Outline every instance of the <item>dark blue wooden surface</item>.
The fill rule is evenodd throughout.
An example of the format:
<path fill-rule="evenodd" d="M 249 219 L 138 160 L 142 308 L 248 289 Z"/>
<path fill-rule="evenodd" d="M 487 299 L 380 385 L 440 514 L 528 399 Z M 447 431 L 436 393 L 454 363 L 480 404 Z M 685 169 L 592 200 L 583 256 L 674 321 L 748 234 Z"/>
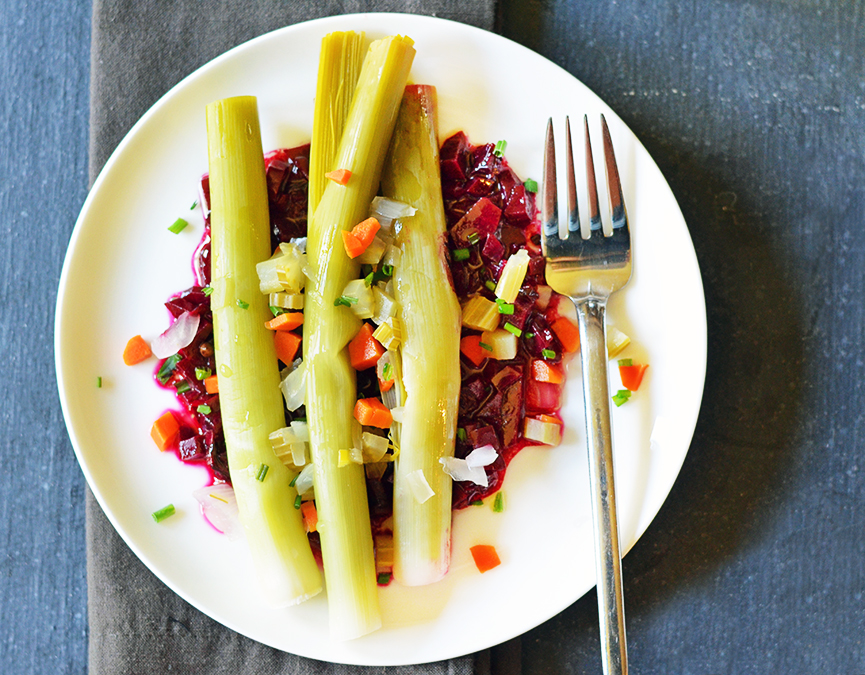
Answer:
<path fill-rule="evenodd" d="M 702 269 L 709 313 L 709 367 L 704 403 L 692 449 L 669 499 L 644 537 L 625 559 L 625 591 L 633 674 L 865 673 L 865 549 L 863 299 L 865 284 L 865 7 L 861 1 L 773 0 L 639 1 L 505 0 L 501 10 L 500 31 L 565 67 L 611 104 L 643 141 L 666 175 L 688 221 Z M 57 281 L 69 235 L 86 193 L 90 2 L 79 0 L 59 4 L 0 0 L 0 139 L 0 221 L 2 228 L 0 351 L 0 459 L 0 673 L 82 673 L 86 671 L 86 609 L 83 485 L 60 415 L 53 369 L 53 315 Z M 593 592 L 521 640 L 523 673 L 600 673 L 594 597 Z"/>

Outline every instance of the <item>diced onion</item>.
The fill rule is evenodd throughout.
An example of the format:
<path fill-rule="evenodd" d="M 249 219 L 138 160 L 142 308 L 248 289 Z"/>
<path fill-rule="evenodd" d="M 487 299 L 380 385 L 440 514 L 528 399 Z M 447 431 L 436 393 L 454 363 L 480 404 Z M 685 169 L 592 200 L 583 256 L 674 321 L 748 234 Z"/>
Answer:
<path fill-rule="evenodd" d="M 416 209 L 407 204 L 392 199 L 377 196 L 372 201 L 370 208 L 370 215 L 376 217 L 383 229 L 387 231 L 391 228 L 392 220 L 411 216 L 416 213 Z"/>
<path fill-rule="evenodd" d="M 343 291 L 343 297 L 347 298 L 351 298 L 357 302 L 350 302 L 349 307 L 354 314 L 361 319 L 371 318 L 374 314 L 375 304 L 375 297 L 372 289 L 368 287 L 363 279 L 356 279 L 349 282 L 345 287 Z"/>
<path fill-rule="evenodd" d="M 222 483 L 196 489 L 192 494 L 199 503 L 204 517 L 212 524 L 214 528 L 226 535 L 231 542 L 242 537 L 243 529 L 239 518 L 237 504 L 233 489 L 230 485 Z"/>
<path fill-rule="evenodd" d="M 422 468 L 411 472 L 405 477 L 413 497 L 419 504 L 423 504 L 435 494 L 425 477 Z"/>
<path fill-rule="evenodd" d="M 374 238 L 374 239 L 366 249 L 357 257 L 357 261 L 362 264 L 370 264 L 375 265 L 380 261 L 388 245 L 384 238 L 377 233 Z"/>
<path fill-rule="evenodd" d="M 393 421 L 400 424 L 403 422 L 403 417 L 405 413 L 405 406 L 398 406 L 391 409 L 391 413 Z"/>
<path fill-rule="evenodd" d="M 297 359 L 290 368 L 283 369 L 283 375 L 280 386 L 288 410 L 294 411 L 304 405 L 306 393 L 306 365 L 301 359 Z"/>
<path fill-rule="evenodd" d="M 389 446 L 389 442 L 387 437 L 380 436 L 369 432 L 363 432 L 362 437 L 362 448 L 363 458 L 365 463 L 376 463 L 381 461 L 385 455 Z"/>
<path fill-rule="evenodd" d="M 470 468 L 483 467 L 492 464 L 496 459 L 498 454 L 493 446 L 488 444 L 474 449 L 467 455 L 466 460 L 467 466 Z"/>
<path fill-rule="evenodd" d="M 175 354 L 181 349 L 189 345 L 196 335 L 200 321 L 200 315 L 184 312 L 176 319 L 172 325 L 151 343 L 151 351 L 158 359 L 163 359 Z"/>
<path fill-rule="evenodd" d="M 488 487 L 488 477 L 483 467 L 469 467 L 466 460 L 452 457 L 443 457 L 438 460 L 442 465 L 445 472 L 455 481 L 469 481 L 484 487 Z"/>
<path fill-rule="evenodd" d="M 313 487 L 314 483 L 314 464 L 308 463 L 298 475 L 295 484 L 295 489 L 299 495 L 303 495 Z"/>

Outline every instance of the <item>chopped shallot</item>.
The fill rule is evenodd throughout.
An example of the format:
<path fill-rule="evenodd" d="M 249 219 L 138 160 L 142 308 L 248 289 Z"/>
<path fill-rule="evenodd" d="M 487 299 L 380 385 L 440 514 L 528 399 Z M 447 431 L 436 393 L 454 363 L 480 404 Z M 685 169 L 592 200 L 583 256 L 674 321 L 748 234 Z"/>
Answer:
<path fill-rule="evenodd" d="M 193 496 L 200 504 L 203 515 L 212 525 L 216 529 L 226 535 L 231 542 L 242 537 L 243 529 L 239 519 L 237 503 L 233 489 L 230 485 L 223 483 L 218 483 L 213 485 L 200 488 L 192 492 Z"/>
<path fill-rule="evenodd" d="M 200 317 L 197 313 L 185 312 L 180 314 L 171 326 L 151 343 L 151 352 L 159 359 L 167 358 L 175 354 L 181 349 L 189 345 L 193 340 L 199 327 Z"/>

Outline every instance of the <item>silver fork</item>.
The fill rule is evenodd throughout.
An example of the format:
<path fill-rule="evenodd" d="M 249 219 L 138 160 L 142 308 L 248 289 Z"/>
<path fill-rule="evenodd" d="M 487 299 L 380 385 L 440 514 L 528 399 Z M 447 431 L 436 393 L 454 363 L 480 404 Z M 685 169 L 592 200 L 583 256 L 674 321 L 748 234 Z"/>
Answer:
<path fill-rule="evenodd" d="M 610 295 L 624 286 L 631 277 L 631 255 L 630 236 L 618 171 L 608 127 L 602 114 L 603 144 L 613 233 L 606 237 L 602 227 L 587 118 L 584 118 L 586 146 L 586 176 L 588 188 L 590 234 L 586 240 L 582 237 L 578 212 L 570 127 L 566 117 L 568 189 L 568 225 L 564 239 L 559 234 L 555 156 L 552 119 L 548 122 L 545 155 L 542 200 L 542 246 L 546 261 L 546 281 L 555 291 L 571 297 L 576 306 L 579 326 L 594 530 L 597 584 L 603 668 L 604 675 L 627 675 L 628 670 L 621 574 L 621 561 L 613 470 L 608 363 L 605 334 L 605 309 Z"/>

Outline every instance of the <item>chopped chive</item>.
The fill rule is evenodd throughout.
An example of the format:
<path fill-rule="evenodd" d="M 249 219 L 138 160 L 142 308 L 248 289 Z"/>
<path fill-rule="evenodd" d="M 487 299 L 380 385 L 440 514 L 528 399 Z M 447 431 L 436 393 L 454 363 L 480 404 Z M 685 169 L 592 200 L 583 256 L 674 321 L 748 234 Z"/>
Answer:
<path fill-rule="evenodd" d="M 269 305 L 269 308 L 274 317 L 276 317 L 286 312 L 287 311 L 283 308 L 272 305 Z"/>
<path fill-rule="evenodd" d="M 194 210 L 198 205 L 198 201 L 196 200 L 195 200 L 190 207 L 190 210 Z"/>
<path fill-rule="evenodd" d="M 470 503 L 470 505 L 475 506 L 482 506 L 483 504 L 483 500 L 481 499 L 476 499 Z"/>
<path fill-rule="evenodd" d="M 97 388 L 102 388 L 103 381 L 101 376 L 97 376 L 96 380 L 96 384 Z"/>
<path fill-rule="evenodd" d="M 238 307 L 245 310 L 249 308 L 249 303 L 246 302 L 241 299 L 236 299 L 236 303 Z"/>
<path fill-rule="evenodd" d="M 370 272 L 369 274 L 364 277 L 365 286 L 369 288 L 372 284 L 374 280 L 374 272 Z"/>
<path fill-rule="evenodd" d="M 504 153 L 507 146 L 507 141 L 501 140 L 496 143 L 494 150 L 494 155 L 497 157 L 503 157 Z"/>
<path fill-rule="evenodd" d="M 296 417 L 292 420 L 294 421 L 307 423 L 307 418 L 304 416 L 300 417 Z"/>
<path fill-rule="evenodd" d="M 213 287 L 212 287 L 208 285 L 202 288 L 202 292 L 203 292 L 205 296 L 210 296 L 213 292 L 214 291 Z"/>
<path fill-rule="evenodd" d="M 457 427 L 457 437 L 458 437 L 460 441 L 466 441 L 467 439 L 467 433 L 465 429 L 461 427 Z"/>
<path fill-rule="evenodd" d="M 473 245 L 477 244 L 480 240 L 480 234 L 476 231 L 471 231 L 467 236 L 469 243 Z"/>
<path fill-rule="evenodd" d="M 503 328 L 514 335 L 518 338 L 522 336 L 522 330 L 515 326 L 509 322 L 505 322 Z"/>
<path fill-rule="evenodd" d="M 627 359 L 621 359 L 617 361 L 618 366 L 623 367 L 628 367 L 633 365 L 633 360 L 629 358 Z"/>
<path fill-rule="evenodd" d="M 611 398 L 617 407 L 619 407 L 629 400 L 631 394 L 630 390 L 624 389 L 619 391 Z"/>
<path fill-rule="evenodd" d="M 494 292 L 496 289 L 496 283 L 491 280 L 487 280 L 485 283 L 486 288 Z"/>
<path fill-rule="evenodd" d="M 334 306 L 338 306 L 343 305 L 349 307 L 353 304 L 358 304 L 358 299 L 353 297 L 347 296 L 341 296 L 334 301 Z"/>
<path fill-rule="evenodd" d="M 262 463 L 260 466 L 256 475 L 256 480 L 262 483 L 265 479 L 269 469 L 269 465 Z"/>
<path fill-rule="evenodd" d="M 211 369 L 195 367 L 195 376 L 197 380 L 201 381 L 212 375 Z"/>
<path fill-rule="evenodd" d="M 504 495 L 502 491 L 496 493 L 492 508 L 494 512 L 499 513 L 504 512 Z"/>
<path fill-rule="evenodd" d="M 393 265 L 387 264 L 386 264 L 382 266 L 381 271 L 385 276 L 390 277 L 393 275 Z"/>
<path fill-rule="evenodd" d="M 181 358 L 180 354 L 174 354 L 166 359 L 158 371 L 156 376 L 160 383 L 166 385 Z"/>
<path fill-rule="evenodd" d="M 196 409 L 198 413 L 205 414 L 210 414 L 212 411 L 212 407 L 206 404 L 203 404 L 198 406 L 197 407 Z"/>
<path fill-rule="evenodd" d="M 390 584 L 391 574 L 386 572 L 385 573 L 381 573 L 377 575 L 377 584 L 383 586 Z"/>
<path fill-rule="evenodd" d="M 493 349 L 490 345 L 483 342 L 479 342 L 479 346 L 484 349 L 491 352 L 493 351 Z"/>
<path fill-rule="evenodd" d="M 168 505 L 156 511 L 151 514 L 155 522 L 159 523 L 171 516 L 175 514 L 176 510 L 173 504 L 168 504 Z"/>
<path fill-rule="evenodd" d="M 290 482 L 290 487 L 294 487 L 299 476 L 299 473 L 294 476 L 294 477 Z"/>
<path fill-rule="evenodd" d="M 510 315 L 514 315 L 515 306 L 514 304 L 505 302 L 502 298 L 496 298 L 496 303 L 500 314 Z"/>
<path fill-rule="evenodd" d="M 545 358 L 552 359 L 556 357 L 556 353 L 552 350 L 548 349 L 542 349 L 542 354 Z"/>
<path fill-rule="evenodd" d="M 186 228 L 189 224 L 186 220 L 182 218 L 178 218 L 172 225 L 167 228 L 171 233 L 178 234 Z"/>
<path fill-rule="evenodd" d="M 465 248 L 461 248 L 453 250 L 453 256 L 455 260 L 459 261 L 463 261 L 469 259 L 470 255 L 469 249 Z"/>
<path fill-rule="evenodd" d="M 532 332 L 526 332 L 525 331 L 524 336 L 526 339 L 530 339 L 534 337 L 534 333 Z"/>
<path fill-rule="evenodd" d="M 298 494 L 295 499 L 294 505 L 295 509 L 300 509 L 302 501 L 301 495 Z"/>
<path fill-rule="evenodd" d="M 383 367 L 383 371 L 382 373 L 383 377 L 383 381 L 389 381 L 393 379 L 392 368 L 392 364 L 386 363 Z"/>
<path fill-rule="evenodd" d="M 191 390 L 190 384 L 186 380 L 182 380 L 175 384 L 176 389 L 176 393 L 181 394 Z"/>
<path fill-rule="evenodd" d="M 527 179 L 524 183 L 524 187 L 527 192 L 533 193 L 537 193 L 538 189 L 538 184 L 535 180 L 531 179 Z"/>

